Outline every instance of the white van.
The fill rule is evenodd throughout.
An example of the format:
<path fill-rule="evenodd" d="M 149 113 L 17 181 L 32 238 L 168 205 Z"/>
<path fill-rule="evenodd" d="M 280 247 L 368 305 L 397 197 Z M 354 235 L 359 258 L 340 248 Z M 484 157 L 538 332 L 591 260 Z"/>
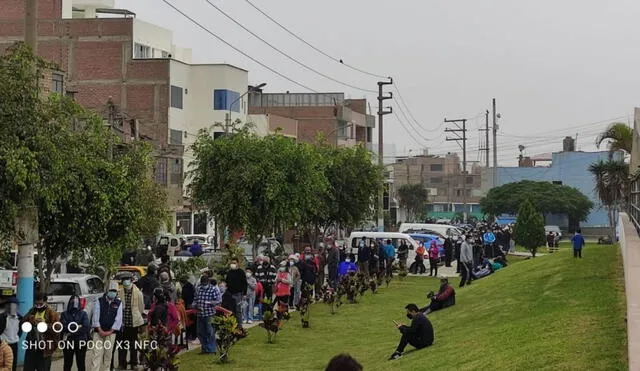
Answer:
<path fill-rule="evenodd" d="M 437 232 L 437 233 L 447 237 L 451 237 L 455 239 L 459 236 L 464 235 L 463 231 L 456 227 L 451 225 L 440 224 L 418 223 L 401 223 L 399 230 L 400 233 L 406 233 L 411 230 L 416 231 L 425 230 Z"/>
<path fill-rule="evenodd" d="M 407 234 L 394 232 L 377 232 L 357 231 L 351 233 L 348 240 L 348 245 L 350 248 L 351 253 L 357 256 L 358 250 L 358 244 L 364 236 L 367 240 L 367 245 L 369 245 L 372 240 L 384 240 L 382 241 L 391 240 L 396 250 L 400 246 L 401 240 L 405 240 L 409 247 L 408 257 L 407 261 L 410 265 L 415 259 L 415 252 L 420 243 Z"/>

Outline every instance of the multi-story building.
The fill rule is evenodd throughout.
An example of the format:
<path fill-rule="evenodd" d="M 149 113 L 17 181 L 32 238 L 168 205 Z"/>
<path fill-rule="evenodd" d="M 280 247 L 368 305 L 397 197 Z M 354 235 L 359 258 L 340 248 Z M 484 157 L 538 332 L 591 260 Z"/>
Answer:
<path fill-rule="evenodd" d="M 398 221 L 403 221 L 404 213 L 399 206 L 398 189 L 407 184 L 421 184 L 429 193 L 427 209 L 429 217 L 440 219 L 450 219 L 457 213 L 463 213 L 465 200 L 467 204 L 467 216 L 483 217 L 479 208 L 479 201 L 483 194 L 482 189 L 482 168 L 473 165 L 468 173 L 463 175 L 460 157 L 455 153 L 449 153 L 444 156 L 429 155 L 426 151 L 423 155 L 404 158 L 389 166 L 393 174 L 392 199 L 391 205 L 399 208 L 396 213 Z"/>
<path fill-rule="evenodd" d="M 316 143 L 319 136 L 324 136 L 327 142 L 340 146 L 350 146 L 360 143 L 366 145 L 368 149 L 372 149 L 373 130 L 375 126 L 375 120 L 374 116 L 367 114 L 367 103 L 365 99 L 345 99 L 344 93 L 272 93 L 250 92 L 249 97 L 249 113 L 253 115 L 269 114 L 294 119 L 298 122 L 297 139 L 302 142 Z"/>
<path fill-rule="evenodd" d="M 172 45 L 172 31 L 139 20 L 134 13 L 123 9 L 114 9 L 114 0 L 40 0 L 38 8 L 38 54 L 57 64 L 64 73 L 53 75 L 57 85 L 52 86 L 72 93 L 80 104 L 101 114 L 120 132 L 148 140 L 153 144 L 156 161 L 154 172 L 155 180 L 167 189 L 174 222 L 168 229 L 188 233 L 204 233 L 213 229 L 205 216 L 195 214 L 185 193 L 185 171 L 192 156 L 190 147 L 200 130 L 223 131 L 216 123 L 223 124 L 228 113 L 232 120 L 246 121 L 247 109 L 248 71 L 226 64 L 191 64 L 191 51 Z M 0 0 L 0 52 L 15 42 L 24 39 L 24 1 L 12 0 Z"/>

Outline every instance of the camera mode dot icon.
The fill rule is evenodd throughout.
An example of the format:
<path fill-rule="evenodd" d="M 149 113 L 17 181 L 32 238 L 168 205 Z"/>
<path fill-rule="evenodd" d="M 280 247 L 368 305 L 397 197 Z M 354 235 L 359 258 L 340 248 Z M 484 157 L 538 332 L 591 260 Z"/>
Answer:
<path fill-rule="evenodd" d="M 36 327 L 38 332 L 43 333 L 45 333 L 46 332 L 48 327 L 46 323 L 47 322 L 39 322 Z"/>
<path fill-rule="evenodd" d="M 22 331 L 25 333 L 27 333 L 31 332 L 33 328 L 32 324 L 28 322 L 24 322 L 21 326 Z"/>

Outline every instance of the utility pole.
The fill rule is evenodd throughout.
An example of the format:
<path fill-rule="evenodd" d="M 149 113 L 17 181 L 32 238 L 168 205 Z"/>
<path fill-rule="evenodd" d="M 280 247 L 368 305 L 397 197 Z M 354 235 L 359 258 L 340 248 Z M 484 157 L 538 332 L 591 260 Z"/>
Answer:
<path fill-rule="evenodd" d="M 494 167 L 493 176 L 493 186 L 496 187 L 498 186 L 498 176 L 497 171 L 498 173 L 497 164 L 497 132 L 498 128 L 497 121 L 496 104 L 496 100 L 497 99 L 493 98 L 492 102 L 493 122 L 493 128 L 492 126 L 493 133 L 493 169 Z"/>
<path fill-rule="evenodd" d="M 38 209 L 34 200 L 25 201 L 29 204 L 22 209 L 20 214 L 16 221 L 16 239 L 18 243 L 18 260 L 17 264 L 18 276 L 16 289 L 16 293 L 18 304 L 18 313 L 26 315 L 33 305 L 34 293 L 34 246 L 40 240 L 38 230 Z M 30 46 L 34 54 L 37 55 L 38 36 L 37 27 L 37 18 L 38 0 L 25 0 L 25 43 Z M 24 365 L 25 350 L 22 346 L 18 346 L 17 365 Z M 25 340 L 26 334 L 23 333 L 20 340 L 20 344 Z"/>
<path fill-rule="evenodd" d="M 456 128 L 452 129 L 447 127 L 444 132 L 454 133 L 455 137 L 451 138 L 447 137 L 445 141 L 456 141 L 460 146 L 460 142 L 462 142 L 461 146 L 463 153 L 463 169 L 462 173 L 463 177 L 462 183 L 463 191 L 463 222 L 466 222 L 467 218 L 467 184 L 466 180 L 467 172 L 466 145 L 467 138 L 466 133 L 467 132 L 466 125 L 466 119 L 447 120 L 445 117 L 444 122 L 447 123 L 451 123 L 455 124 Z M 462 123 L 462 127 L 458 124 L 461 122 Z"/>
<path fill-rule="evenodd" d="M 384 177 L 385 170 L 384 169 L 384 162 L 383 141 L 384 135 L 383 118 L 384 116 L 393 112 L 391 107 L 385 111 L 383 105 L 384 101 L 393 98 L 392 92 L 387 93 L 390 95 L 385 96 L 383 90 L 383 86 L 393 84 L 393 80 L 390 76 L 389 81 L 378 81 L 378 111 L 379 135 L 378 142 L 379 140 L 378 153 L 378 163 L 383 175 L 383 182 L 386 184 Z M 377 212 L 377 225 L 379 231 L 384 231 L 384 187 L 379 194 Z"/>
<path fill-rule="evenodd" d="M 479 149 L 481 151 L 485 151 L 486 167 L 487 168 L 491 167 L 490 166 L 490 152 L 489 131 L 490 131 L 489 126 L 489 110 L 486 110 L 485 115 L 485 128 L 483 129 L 479 129 L 479 131 L 484 131 L 485 133 L 485 140 L 484 144 L 481 145 Z"/>

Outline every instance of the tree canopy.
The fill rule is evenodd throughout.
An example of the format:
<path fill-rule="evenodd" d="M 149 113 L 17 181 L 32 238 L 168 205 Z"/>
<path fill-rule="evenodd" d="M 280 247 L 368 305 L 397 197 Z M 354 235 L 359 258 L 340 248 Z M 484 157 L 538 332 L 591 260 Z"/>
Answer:
<path fill-rule="evenodd" d="M 600 133 L 596 138 L 596 144 L 598 148 L 605 140 L 611 157 L 615 151 L 623 151 L 629 154 L 631 153 L 633 141 L 633 128 L 624 123 L 614 122 L 609 125 L 606 130 Z"/>
<path fill-rule="evenodd" d="M 525 199 L 519 208 L 518 215 L 514 232 L 514 239 L 516 243 L 528 249 L 534 257 L 538 247 L 545 245 L 545 238 L 544 219 L 540 211 L 536 209 L 534 205 L 529 199 Z"/>
<path fill-rule="evenodd" d="M 429 191 L 420 184 L 405 184 L 398 189 L 398 193 L 400 205 L 407 209 L 408 213 L 408 221 L 414 221 L 415 217 L 424 213 L 428 199 Z"/>
<path fill-rule="evenodd" d="M 4 79 L 0 92 L 0 101 L 5 102 L 0 112 L 0 194 L 4 196 L 0 202 L 1 231 L 7 236 L 13 233 L 13 220 L 20 209 L 30 205 L 37 206 L 40 242 L 38 246 L 44 265 L 40 271 L 44 290 L 57 259 L 62 257 L 88 263 L 91 268 L 102 267 L 101 273 L 107 273 L 117 265 L 124 250 L 139 247 L 143 237 L 156 233 L 167 216 L 165 193 L 150 179 L 151 151 L 149 145 L 139 142 L 124 144 L 102 124 L 101 118 L 85 110 L 69 98 L 54 94 L 48 97 L 42 95 L 38 81 L 51 66 L 33 55 L 27 46 L 18 42 L 0 61 L 0 78 Z"/>
<path fill-rule="evenodd" d="M 524 180 L 519 182 L 510 183 L 497 187 L 492 188 L 480 202 L 480 206 L 485 213 L 496 216 L 502 214 L 516 214 L 523 203 L 526 199 L 530 200 L 538 211 L 544 214 L 552 213 L 555 214 L 566 214 L 572 219 L 585 222 L 594 204 L 582 193 L 578 190 L 570 186 L 555 184 L 544 181 L 534 181 Z"/>
<path fill-rule="evenodd" d="M 629 165 L 621 161 L 609 160 L 607 161 L 599 161 L 590 165 L 589 170 L 594 176 L 595 180 L 595 190 L 602 203 L 607 209 L 612 238 L 616 237 L 616 219 L 617 211 L 623 206 L 626 201 L 630 183 L 629 178 Z"/>
<path fill-rule="evenodd" d="M 256 247 L 259 240 L 281 226 L 291 227 L 295 224 L 314 231 L 335 224 L 343 227 L 352 226 L 362 221 L 371 214 L 371 206 L 381 185 L 381 173 L 372 162 L 369 152 L 364 147 L 344 148 L 298 143 L 278 133 L 260 137 L 245 128 L 215 139 L 205 132 L 201 133 L 193 147 L 195 159 L 191 165 L 191 176 L 190 192 L 195 204 L 208 210 L 220 224 L 237 230 L 242 228 Z"/>

